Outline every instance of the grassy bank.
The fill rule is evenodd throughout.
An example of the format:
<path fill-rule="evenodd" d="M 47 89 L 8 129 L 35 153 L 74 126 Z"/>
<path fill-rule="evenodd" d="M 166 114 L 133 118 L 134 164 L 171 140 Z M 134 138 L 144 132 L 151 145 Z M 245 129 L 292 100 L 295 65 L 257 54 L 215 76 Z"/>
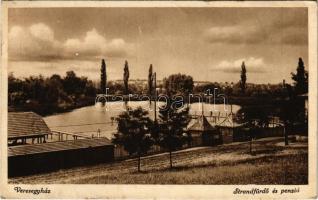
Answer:
<path fill-rule="evenodd" d="M 17 183 L 34 184 L 47 183 L 90 184 L 306 184 L 308 177 L 308 148 L 307 143 L 301 142 L 290 143 L 287 147 L 284 144 L 284 138 L 266 138 L 253 141 L 253 155 L 249 154 L 249 142 L 241 142 L 211 147 L 199 147 L 182 150 L 173 153 L 173 163 L 174 169 L 169 170 L 169 153 L 164 153 L 143 157 L 141 161 L 141 173 L 137 173 L 137 159 L 131 159 L 92 166 L 86 166 L 69 169 L 62 169 L 58 171 L 44 174 L 40 174 L 23 177 L 18 177 L 9 179 L 9 183 Z"/>
<path fill-rule="evenodd" d="M 265 158 L 259 159 L 249 162 L 234 165 L 216 166 L 209 166 L 193 168 L 191 167 L 180 167 L 170 170 L 169 169 L 156 171 L 150 171 L 138 173 L 124 173 L 110 174 L 88 178 L 80 179 L 73 183 L 78 183 L 85 184 L 89 183 L 100 184 L 307 184 L 308 171 L 307 162 L 307 154 L 298 154 L 300 155 L 289 156 L 285 156 L 277 158 Z"/>

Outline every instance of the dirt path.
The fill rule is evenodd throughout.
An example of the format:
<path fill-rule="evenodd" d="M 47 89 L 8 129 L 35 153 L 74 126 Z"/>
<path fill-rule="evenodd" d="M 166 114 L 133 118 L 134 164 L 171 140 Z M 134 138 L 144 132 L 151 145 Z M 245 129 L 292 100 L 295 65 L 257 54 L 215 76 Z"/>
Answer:
<path fill-rule="evenodd" d="M 213 147 L 202 147 L 183 150 L 173 153 L 173 163 L 174 167 L 184 167 L 209 166 L 232 165 L 238 163 L 245 162 L 266 157 L 283 156 L 291 155 L 301 153 L 307 153 L 307 145 L 291 145 L 287 147 L 279 145 L 283 140 L 283 138 L 267 138 L 261 140 L 253 141 L 252 147 L 254 154 L 252 156 L 249 152 L 249 142 L 245 142 L 235 143 Z M 128 160 L 120 161 L 108 164 L 104 164 L 93 166 L 82 167 L 69 169 L 65 169 L 51 173 L 35 175 L 25 177 L 21 177 L 9 179 L 9 183 L 25 183 L 30 184 L 37 183 L 35 184 L 44 183 L 74 183 L 81 179 L 85 179 L 114 173 L 134 173 L 137 169 L 137 159 L 130 159 Z M 154 171 L 163 170 L 169 168 L 169 153 L 163 153 L 155 155 L 143 157 L 141 163 L 141 169 L 144 171 Z"/>

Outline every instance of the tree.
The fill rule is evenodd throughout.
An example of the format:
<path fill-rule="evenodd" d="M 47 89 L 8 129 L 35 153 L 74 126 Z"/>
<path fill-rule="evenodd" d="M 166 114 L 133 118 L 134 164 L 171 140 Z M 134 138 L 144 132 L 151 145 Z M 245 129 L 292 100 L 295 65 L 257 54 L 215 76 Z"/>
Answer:
<path fill-rule="evenodd" d="M 245 64 L 246 63 L 242 62 L 241 69 L 241 78 L 240 85 L 242 94 L 245 94 L 246 84 L 246 78 L 247 80 L 246 73 L 246 69 Z"/>
<path fill-rule="evenodd" d="M 221 89 L 219 84 L 218 83 L 214 83 L 210 82 L 208 83 L 201 84 L 194 86 L 193 90 L 195 94 L 196 93 L 200 93 L 204 94 L 208 92 L 209 90 L 212 94 L 215 89 L 217 89 L 219 93 Z"/>
<path fill-rule="evenodd" d="M 101 69 L 101 76 L 100 89 L 102 94 L 106 94 L 106 90 L 107 84 L 106 86 L 107 81 L 106 68 L 105 60 L 103 59 L 102 58 Z"/>
<path fill-rule="evenodd" d="M 147 152 L 153 144 L 153 140 L 152 140 L 150 131 L 153 123 L 148 116 L 148 112 L 140 107 L 132 110 L 129 106 L 126 111 L 120 114 L 116 119 L 118 126 L 118 133 L 114 134 L 113 143 L 115 144 L 122 145 L 127 152 L 131 155 L 137 154 L 138 158 L 138 172 L 140 172 L 140 164 L 141 156 L 147 153 Z"/>
<path fill-rule="evenodd" d="M 33 111 L 43 115 L 44 114 L 49 114 L 53 113 L 62 109 L 67 109 L 77 104 L 81 105 L 82 104 L 91 101 L 92 98 L 86 98 L 89 97 L 96 97 L 96 89 L 92 81 L 88 81 L 87 77 L 77 77 L 74 71 L 68 71 L 63 79 L 60 75 L 54 74 L 50 77 L 46 77 L 46 78 L 41 75 L 37 76 L 31 76 L 27 78 L 21 79 L 17 79 L 11 73 L 8 78 L 8 102 L 10 106 L 14 106 L 22 110 L 29 111 Z"/>
<path fill-rule="evenodd" d="M 152 64 L 150 64 L 148 76 L 148 86 L 149 102 L 151 106 L 151 101 L 153 86 L 153 73 Z"/>
<path fill-rule="evenodd" d="M 277 103 L 277 106 L 275 115 L 279 117 L 283 123 L 284 124 L 285 140 L 285 145 L 288 145 L 288 136 L 289 134 L 292 130 L 295 124 L 303 123 L 305 126 L 309 126 L 308 125 L 305 121 L 305 112 L 303 102 L 303 100 L 298 98 L 293 87 L 292 86 L 288 84 L 284 84 L 284 96 L 288 97 L 286 98 L 285 98 Z"/>
<path fill-rule="evenodd" d="M 90 80 L 89 80 L 86 85 L 84 92 L 85 95 L 91 97 L 96 97 L 97 90 L 94 85 L 94 83 Z"/>
<path fill-rule="evenodd" d="M 52 80 L 57 81 L 60 86 L 62 84 L 62 80 L 61 76 L 57 74 L 53 74 L 50 78 Z"/>
<path fill-rule="evenodd" d="M 179 95 L 183 95 L 187 97 L 193 91 L 193 87 L 194 83 L 193 82 L 193 78 L 184 74 L 182 74 L 178 73 L 180 74 L 175 74 L 171 75 L 167 78 L 164 79 L 164 86 L 168 95 L 168 96 Z"/>
<path fill-rule="evenodd" d="M 129 91 L 128 85 L 129 75 L 129 69 L 127 60 L 125 61 L 124 72 L 123 76 L 124 86 L 124 90 L 125 88 L 124 94 L 127 95 L 128 95 Z M 125 100 L 125 104 L 127 104 L 127 100 Z"/>
<path fill-rule="evenodd" d="M 297 72 L 296 74 L 292 73 L 292 79 L 295 81 L 294 84 L 296 94 L 303 94 L 308 92 L 308 73 L 305 69 L 304 64 L 302 58 L 299 58 L 297 70 Z"/>
<path fill-rule="evenodd" d="M 243 129 L 248 135 L 250 143 L 250 147 L 249 150 L 252 155 L 252 140 L 257 137 L 257 133 L 260 133 L 262 129 L 267 127 L 269 126 L 270 116 L 271 116 L 274 109 L 272 105 L 265 105 L 260 102 L 256 102 L 259 104 L 257 105 L 243 105 L 237 113 L 237 116 L 235 120 L 240 123 L 244 123 L 244 125 Z"/>
<path fill-rule="evenodd" d="M 63 85 L 65 92 L 70 95 L 75 94 L 77 91 L 78 84 L 79 80 L 74 71 L 67 71 L 66 73 L 66 77 L 64 78 Z"/>
<path fill-rule="evenodd" d="M 250 127 L 255 127 L 255 126 L 263 128 L 268 127 L 270 119 L 270 116 L 274 113 L 272 113 L 274 109 L 272 105 L 265 105 L 260 102 L 256 102 L 259 104 L 255 105 L 243 105 L 237 113 L 237 121 L 241 123 L 245 123 Z"/>
<path fill-rule="evenodd" d="M 123 84 L 121 84 L 117 82 L 109 81 L 108 84 L 109 89 L 109 93 L 117 95 L 121 95 L 124 94 L 124 88 Z"/>
<path fill-rule="evenodd" d="M 159 129 L 160 129 L 158 137 L 159 137 L 158 141 L 160 146 L 168 150 L 169 152 L 170 164 L 170 168 L 172 168 L 173 167 L 172 162 L 172 151 L 174 151 L 181 147 L 187 140 L 187 136 L 184 131 L 188 124 L 190 120 L 189 115 L 189 109 L 188 107 L 181 109 L 178 110 L 168 103 L 166 106 L 160 107 L 159 114 L 160 121 L 159 124 Z"/>
<path fill-rule="evenodd" d="M 13 73 L 10 73 L 8 77 L 8 102 L 9 106 L 22 104 L 26 101 L 27 95 L 27 94 L 23 89 L 24 82 L 21 80 L 14 77 Z"/>
<path fill-rule="evenodd" d="M 52 82 L 53 85 L 58 88 L 59 92 L 60 95 L 59 96 L 63 93 L 64 93 L 63 84 L 63 80 L 60 75 L 56 74 L 54 74 L 49 78 L 49 82 Z"/>
<path fill-rule="evenodd" d="M 41 99 L 43 100 L 41 101 L 50 106 L 57 106 L 60 94 L 60 91 L 57 85 L 56 81 L 48 79 L 49 80 L 46 80 L 44 85 L 44 89 L 43 94 L 44 92 L 44 99 Z"/>

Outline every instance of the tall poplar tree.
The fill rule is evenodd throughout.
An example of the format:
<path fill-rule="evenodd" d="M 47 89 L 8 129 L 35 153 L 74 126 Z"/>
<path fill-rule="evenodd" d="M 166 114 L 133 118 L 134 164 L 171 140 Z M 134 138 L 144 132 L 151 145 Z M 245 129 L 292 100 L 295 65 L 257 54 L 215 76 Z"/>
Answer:
<path fill-rule="evenodd" d="M 124 83 L 125 95 L 128 95 L 129 91 L 128 85 L 129 75 L 129 69 L 127 59 L 125 62 L 124 70 L 123 79 Z M 125 104 L 127 105 L 127 100 L 125 100 Z"/>
<path fill-rule="evenodd" d="M 243 60 L 241 67 L 241 76 L 240 85 L 242 94 L 245 94 L 246 86 L 246 79 L 247 81 L 246 73 L 246 69 L 244 61 Z"/>
<path fill-rule="evenodd" d="M 292 78 L 295 82 L 294 81 L 295 90 L 296 94 L 303 94 L 308 92 L 308 73 L 305 69 L 303 60 L 301 59 L 303 58 L 299 58 L 297 69 L 297 73 L 292 73 Z"/>
<path fill-rule="evenodd" d="M 148 88 L 149 100 L 151 106 L 151 101 L 153 86 L 153 73 L 152 64 L 150 64 L 148 76 Z"/>
<path fill-rule="evenodd" d="M 105 60 L 103 59 L 102 58 L 101 67 L 101 76 L 100 89 L 102 94 L 106 94 L 106 86 L 107 88 L 106 81 L 107 81 L 106 68 Z"/>

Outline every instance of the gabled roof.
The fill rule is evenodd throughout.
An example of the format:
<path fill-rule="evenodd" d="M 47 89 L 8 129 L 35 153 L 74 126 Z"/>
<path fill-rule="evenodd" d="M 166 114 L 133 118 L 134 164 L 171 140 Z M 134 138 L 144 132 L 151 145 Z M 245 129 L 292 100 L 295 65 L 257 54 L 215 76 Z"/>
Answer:
<path fill-rule="evenodd" d="M 25 137 L 33 137 L 46 135 L 50 133 L 50 130 L 41 116 L 33 112 L 9 112 L 8 115 L 8 139 L 20 138 Z"/>
<path fill-rule="evenodd" d="M 196 120 L 195 123 L 191 125 L 188 129 L 188 131 L 202 131 L 215 130 L 215 129 L 208 121 L 205 116 L 201 115 L 203 116 L 199 116 Z"/>
<path fill-rule="evenodd" d="M 227 117 L 223 119 L 218 121 L 215 125 L 217 127 L 241 127 L 243 124 L 236 123 L 235 120 L 234 122 L 232 117 L 234 116 L 227 116 Z"/>
<path fill-rule="evenodd" d="M 34 154 L 43 153 L 61 151 L 79 149 L 83 149 L 96 147 L 107 146 L 113 146 L 109 139 L 105 138 L 97 138 L 95 139 L 85 139 L 71 140 L 55 142 L 42 143 L 25 145 L 21 145 L 8 147 L 8 157 L 15 156 L 31 154 Z"/>

